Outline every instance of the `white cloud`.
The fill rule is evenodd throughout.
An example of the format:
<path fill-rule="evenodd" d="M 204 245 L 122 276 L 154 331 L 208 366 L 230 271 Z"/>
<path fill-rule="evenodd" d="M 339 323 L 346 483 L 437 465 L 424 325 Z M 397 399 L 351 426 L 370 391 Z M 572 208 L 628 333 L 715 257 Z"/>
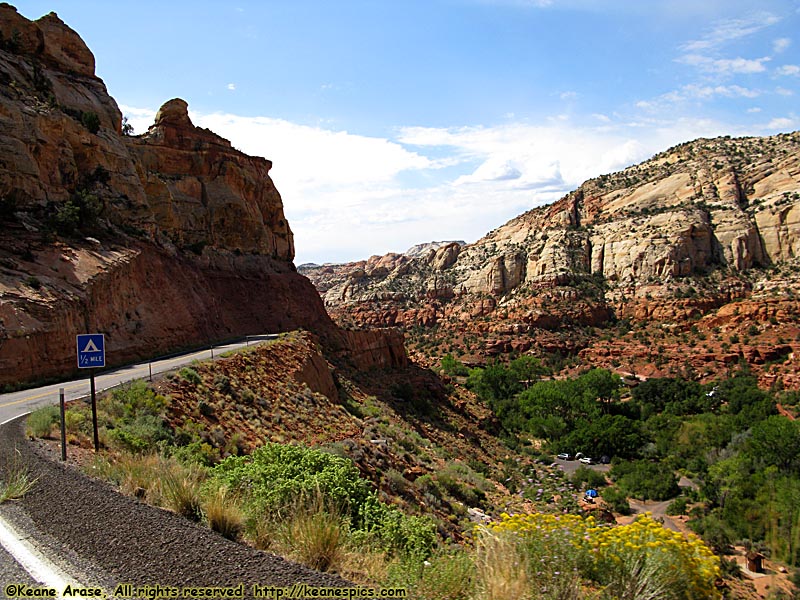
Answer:
<path fill-rule="evenodd" d="M 203 115 L 191 113 L 195 124 L 208 128 L 231 140 L 242 151 L 275 160 L 275 174 L 306 188 L 346 184 L 363 186 L 390 181 L 404 170 L 435 168 L 434 162 L 387 139 L 356 135 L 343 131 L 333 131 L 266 117 L 247 117 L 218 113 Z"/>
<path fill-rule="evenodd" d="M 566 91 L 559 94 L 559 98 L 562 100 L 573 100 L 577 98 L 578 96 L 577 92 L 573 91 Z"/>
<path fill-rule="evenodd" d="M 693 98 L 706 99 L 710 99 L 716 96 L 720 96 L 730 98 L 742 97 L 747 98 L 755 98 L 762 94 L 760 91 L 736 85 L 724 86 L 703 86 L 691 84 L 681 88 L 680 92 L 676 92 L 676 98 L 681 99 L 689 99 Z"/>
<path fill-rule="evenodd" d="M 235 91 L 236 90 L 236 86 L 235 83 L 230 83 L 227 85 L 227 89 L 231 91 Z"/>
<path fill-rule="evenodd" d="M 781 96 L 788 97 L 793 96 L 795 91 L 781 87 L 777 87 L 775 90 L 775 93 Z"/>
<path fill-rule="evenodd" d="M 773 41 L 773 51 L 776 53 L 781 53 L 787 50 L 791 45 L 791 39 L 787 38 L 779 38 Z"/>
<path fill-rule="evenodd" d="M 752 107 L 747 110 L 748 113 L 758 113 L 762 112 L 762 109 L 759 107 Z"/>
<path fill-rule="evenodd" d="M 775 70 L 777 74 L 783 76 L 795 76 L 800 75 L 800 66 L 796 65 L 784 65 Z"/>
<path fill-rule="evenodd" d="M 146 132 L 149 127 L 155 122 L 156 111 L 152 109 L 132 107 L 125 105 L 119 105 L 121 112 L 128 118 L 128 122 L 133 128 L 133 133 L 137 135 Z"/>
<path fill-rule="evenodd" d="M 522 176 L 522 172 L 516 165 L 514 161 L 496 157 L 491 157 L 480 165 L 472 174 L 459 177 L 455 180 L 454 185 L 458 185 L 482 182 L 493 182 L 519 180 Z"/>
<path fill-rule="evenodd" d="M 689 84 L 650 100 L 642 100 L 635 103 L 636 107 L 649 112 L 673 110 L 676 104 L 694 101 L 711 101 L 718 97 L 727 98 L 755 98 L 764 94 L 761 90 L 749 88 L 737 85 L 707 85 Z"/>
<path fill-rule="evenodd" d="M 716 59 L 706 56 L 698 54 L 687 54 L 678 58 L 676 61 L 696 67 L 704 71 L 723 75 L 732 74 L 749 74 L 763 72 L 767 69 L 764 63 L 771 61 L 771 57 L 763 57 L 755 59 L 748 59 L 740 57 L 729 59 Z"/>
<path fill-rule="evenodd" d="M 706 33 L 701 39 L 688 42 L 681 47 L 686 53 L 692 53 L 714 49 L 729 42 L 743 38 L 755 33 L 780 21 L 780 18 L 769 13 L 761 13 L 747 18 L 722 20 L 715 23 L 711 30 Z"/>
<path fill-rule="evenodd" d="M 798 124 L 798 119 L 796 118 L 781 117 L 772 119 L 767 125 L 767 129 L 772 130 L 776 130 L 789 131 L 793 129 Z"/>
<path fill-rule="evenodd" d="M 574 126 L 563 121 L 544 126 L 512 124 L 489 128 L 479 127 L 446 129 L 432 128 L 406 128 L 401 132 L 400 142 L 417 146 L 450 147 L 466 161 L 479 161 L 479 165 L 470 173 L 456 179 L 458 184 L 495 182 L 499 188 L 508 189 L 548 190 L 558 189 L 565 192 L 575 187 L 587 178 L 626 166 L 646 154 L 642 145 L 630 137 L 618 132 L 614 134 L 599 133 L 591 128 Z"/>
<path fill-rule="evenodd" d="M 353 260 L 391 251 L 403 251 L 415 243 L 441 238 L 474 240 L 533 206 L 555 201 L 587 179 L 628 166 L 677 143 L 699 137 L 743 133 L 713 121 L 650 118 L 628 123 L 597 121 L 597 117 L 587 116 L 588 126 L 558 119 L 537 125 L 511 122 L 491 127 L 478 126 L 450 128 L 408 127 L 398 130 L 394 139 L 364 136 L 265 117 L 245 117 L 229 114 L 190 113 L 193 122 L 230 140 L 237 149 L 273 160 L 272 176 L 284 200 L 285 213 L 294 232 L 298 263 Z M 121 106 L 138 132 L 147 131 L 156 111 Z"/>

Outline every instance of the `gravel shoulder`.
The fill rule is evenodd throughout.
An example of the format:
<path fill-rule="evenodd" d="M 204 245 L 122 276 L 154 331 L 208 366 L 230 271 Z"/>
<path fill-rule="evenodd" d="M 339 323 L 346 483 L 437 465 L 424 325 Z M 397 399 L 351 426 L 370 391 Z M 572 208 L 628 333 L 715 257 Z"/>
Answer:
<path fill-rule="evenodd" d="M 245 597 L 251 597 L 252 585 L 289 587 L 299 582 L 315 587 L 348 587 L 354 585 L 337 576 L 317 572 L 279 557 L 226 540 L 217 534 L 163 509 L 153 507 L 118 493 L 110 486 L 51 459 L 46 451 L 25 439 L 22 418 L 0 428 L 0 466 L 16 463 L 25 467 L 38 483 L 22 500 L 2 507 L 3 516 L 42 544 L 48 556 L 69 564 L 67 571 L 85 584 L 99 584 L 110 592 L 118 583 L 129 583 L 138 586 L 210 587 L 215 586 L 232 587 L 244 583 Z"/>

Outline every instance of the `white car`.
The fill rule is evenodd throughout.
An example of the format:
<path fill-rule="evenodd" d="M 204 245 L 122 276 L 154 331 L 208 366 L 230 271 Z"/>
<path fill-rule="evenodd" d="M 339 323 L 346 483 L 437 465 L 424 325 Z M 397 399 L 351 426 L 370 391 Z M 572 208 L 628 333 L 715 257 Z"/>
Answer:
<path fill-rule="evenodd" d="M 579 459 L 579 462 L 589 465 L 595 464 L 595 461 L 590 457 L 588 457 L 584 456 Z"/>

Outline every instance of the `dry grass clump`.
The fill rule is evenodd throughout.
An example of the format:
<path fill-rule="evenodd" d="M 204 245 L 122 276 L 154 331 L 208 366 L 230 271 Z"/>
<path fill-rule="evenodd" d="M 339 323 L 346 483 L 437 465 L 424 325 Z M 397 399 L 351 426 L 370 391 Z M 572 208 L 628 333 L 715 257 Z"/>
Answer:
<path fill-rule="evenodd" d="M 196 469 L 191 469 L 184 467 L 179 467 L 168 471 L 162 476 L 163 496 L 164 506 L 193 521 L 198 522 L 202 519 L 203 514 L 200 490 L 201 481 Z"/>
<path fill-rule="evenodd" d="M 348 535 L 348 524 L 340 509 L 323 498 L 322 494 L 318 492 L 310 498 L 299 499 L 291 516 L 279 529 L 279 537 L 282 544 L 296 560 L 309 567 L 321 571 L 327 571 L 339 566 L 344 556 Z"/>
<path fill-rule="evenodd" d="M 104 478 L 116 484 L 122 493 L 136 497 L 151 504 L 171 510 L 194 521 L 200 521 L 203 515 L 200 488 L 205 476 L 203 470 L 194 466 L 185 466 L 172 458 L 166 458 L 157 454 L 139 454 L 123 453 L 111 458 L 98 457 L 90 467 L 90 473 Z"/>
<path fill-rule="evenodd" d="M 510 533 L 482 530 L 476 543 L 475 557 L 478 585 L 478 598 L 488 600 L 521 600 L 530 598 L 530 588 L 528 556 L 517 537 Z"/>
<path fill-rule="evenodd" d="M 202 504 L 202 512 L 209 528 L 230 540 L 237 540 L 243 530 L 244 522 L 244 516 L 239 499 L 236 495 L 231 493 L 227 487 L 222 486 L 207 495 Z"/>
<path fill-rule="evenodd" d="M 0 504 L 9 500 L 22 498 L 26 493 L 30 491 L 39 479 L 31 476 L 27 468 L 18 463 L 16 458 L 9 464 L 4 466 L 2 470 L 2 477 L 0 480 Z"/>

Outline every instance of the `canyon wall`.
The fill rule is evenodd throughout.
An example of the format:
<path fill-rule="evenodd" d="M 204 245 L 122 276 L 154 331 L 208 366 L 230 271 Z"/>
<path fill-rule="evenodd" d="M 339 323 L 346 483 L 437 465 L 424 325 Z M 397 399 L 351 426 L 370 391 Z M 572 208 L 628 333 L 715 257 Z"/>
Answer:
<path fill-rule="evenodd" d="M 228 140 L 192 124 L 186 102 L 176 98 L 163 104 L 149 130 L 140 136 L 124 135 L 121 112 L 94 71 L 94 57 L 79 36 L 53 13 L 31 22 L 6 3 L 0 5 L 0 246 L 0 384 L 65 375 L 76 371 L 75 334 L 89 332 L 105 332 L 108 363 L 116 364 L 244 335 L 302 328 L 316 333 L 329 354 L 364 368 L 406 364 L 401 333 L 345 332 L 333 324 L 311 282 L 295 271 L 293 235 L 284 214 L 282 200 L 269 175 L 271 161 L 236 151 Z"/>

